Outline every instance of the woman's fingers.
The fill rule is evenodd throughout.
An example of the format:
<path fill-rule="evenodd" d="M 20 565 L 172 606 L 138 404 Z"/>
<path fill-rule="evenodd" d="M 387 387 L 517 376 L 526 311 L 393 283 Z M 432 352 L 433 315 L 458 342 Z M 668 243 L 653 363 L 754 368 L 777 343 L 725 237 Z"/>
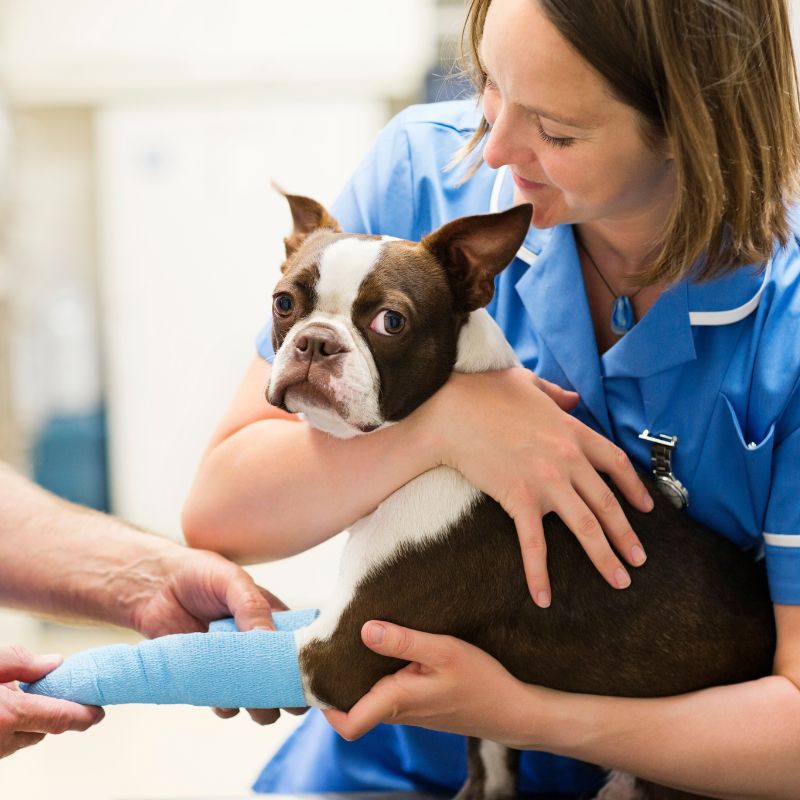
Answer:
<path fill-rule="evenodd" d="M 601 435 L 583 425 L 582 430 L 583 447 L 589 461 L 595 469 L 608 474 L 615 484 L 620 490 L 629 503 L 642 512 L 650 512 L 654 506 L 653 500 L 626 453 L 619 447 Z"/>
<path fill-rule="evenodd" d="M 334 710 L 328 710 L 324 712 L 330 724 L 345 738 L 351 740 L 359 737 L 381 722 L 395 720 L 400 712 L 400 708 L 407 694 L 402 687 L 402 675 L 417 674 L 449 668 L 453 662 L 452 637 L 424 633 L 385 622 L 368 621 L 362 628 L 361 635 L 365 644 L 377 653 L 399 659 L 412 662 L 397 673 L 384 677 L 346 713 Z M 410 702 L 419 701 L 418 697 L 412 697 Z"/>
<path fill-rule="evenodd" d="M 612 548 L 607 537 L 607 533 L 601 525 L 594 513 L 574 488 L 570 486 L 565 490 L 558 490 L 557 503 L 553 509 L 572 532 L 594 565 L 608 583 L 615 588 L 622 589 L 630 585 L 630 577 Z"/>
<path fill-rule="evenodd" d="M 568 412 L 572 411 L 578 404 L 580 399 L 577 392 L 566 390 L 556 384 L 546 380 L 532 373 L 532 377 L 535 385 L 556 403 L 563 411 Z"/>
<path fill-rule="evenodd" d="M 520 545 L 527 585 L 532 598 L 538 607 L 545 608 L 550 606 L 552 596 L 547 567 L 547 550 L 543 527 L 541 511 L 527 503 L 513 514 Z"/>
<path fill-rule="evenodd" d="M 637 567 L 642 565 L 647 558 L 641 542 L 631 526 L 611 487 L 588 465 L 582 477 L 580 493 L 587 505 L 598 519 L 603 531 L 618 553 L 631 565 Z"/>
<path fill-rule="evenodd" d="M 357 739 L 382 722 L 390 721 L 397 716 L 398 701 L 397 703 L 398 686 L 396 675 L 390 675 L 383 678 L 368 691 L 347 713 L 329 708 L 323 712 L 331 726 L 345 739 L 351 741 Z"/>

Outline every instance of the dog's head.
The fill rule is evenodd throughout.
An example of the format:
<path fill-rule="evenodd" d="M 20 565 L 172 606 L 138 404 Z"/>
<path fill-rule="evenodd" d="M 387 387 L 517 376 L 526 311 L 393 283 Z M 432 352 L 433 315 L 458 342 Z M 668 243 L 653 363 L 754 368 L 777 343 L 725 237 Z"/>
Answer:
<path fill-rule="evenodd" d="M 408 415 L 443 385 L 455 364 L 459 331 L 471 312 L 486 305 L 493 296 L 495 276 L 509 263 L 523 242 L 531 220 L 531 205 L 521 205 L 501 213 L 459 218 L 433 232 L 418 243 L 393 238 L 342 233 L 338 224 L 320 204 L 309 198 L 287 195 L 294 223 L 293 233 L 285 240 L 286 257 L 273 297 L 273 343 L 276 355 L 266 396 L 271 404 L 304 415 L 313 426 L 343 438 L 371 431 Z"/>

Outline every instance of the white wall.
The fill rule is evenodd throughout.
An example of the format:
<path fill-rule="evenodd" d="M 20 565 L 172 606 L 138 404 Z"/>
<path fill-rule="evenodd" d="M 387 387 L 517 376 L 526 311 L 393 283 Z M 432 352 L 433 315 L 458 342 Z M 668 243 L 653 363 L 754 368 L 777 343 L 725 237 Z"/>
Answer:
<path fill-rule="evenodd" d="M 170 107 L 144 106 L 108 109 L 99 115 L 97 124 L 100 252 L 113 505 L 117 513 L 146 527 L 173 535 L 179 534 L 179 513 L 204 447 L 255 352 L 253 339 L 270 314 L 270 296 L 283 255 L 282 239 L 292 225 L 284 199 L 269 187 L 272 178 L 294 192 L 310 194 L 329 203 L 363 154 L 388 113 L 381 104 L 352 101 L 304 103 L 274 100 L 263 104 Z M 317 603 L 333 582 L 331 547 L 267 570 L 266 581 L 290 603 Z"/>
<path fill-rule="evenodd" d="M 330 202 L 389 115 L 389 101 L 413 94 L 434 55 L 433 0 L 291 0 L 69 0 L 0 0 L 0 81 L 14 119 L 30 121 L 17 130 L 26 159 L 19 174 L 12 270 L 33 303 L 40 287 L 65 275 L 61 260 L 80 267 L 78 281 L 99 278 L 105 392 L 108 401 L 113 489 L 116 511 L 138 523 L 177 537 L 180 511 L 201 452 L 254 351 L 254 336 L 266 317 L 289 217 L 269 180 Z M 262 762 L 297 721 L 293 717 L 264 730 L 243 719 L 223 723 L 201 708 L 111 708 L 104 723 L 87 734 L 56 737 L 0 763 L 0 798 L 100 800 L 123 797 L 229 796 L 244 793 Z M 339 543 L 335 540 L 308 554 L 253 570 L 261 582 L 294 606 L 320 603 L 334 582 Z M 0 612 L 0 643 L 19 642 L 38 652 L 69 652 L 120 639 L 120 632 L 103 629 L 87 633 L 41 624 L 11 612 Z M 22 356 L 27 372 L 47 379 L 52 363 Z M 35 330 L 42 308 L 25 310 L 23 325 Z M 33 420 L 41 399 L 29 393 L 23 411 Z"/>

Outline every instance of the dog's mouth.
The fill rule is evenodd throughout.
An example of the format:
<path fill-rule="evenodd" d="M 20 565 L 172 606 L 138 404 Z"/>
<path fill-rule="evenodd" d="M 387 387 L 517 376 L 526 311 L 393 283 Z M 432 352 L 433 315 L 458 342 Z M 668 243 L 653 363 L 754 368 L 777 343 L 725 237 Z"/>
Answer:
<path fill-rule="evenodd" d="M 334 426 L 336 430 L 349 429 L 352 435 L 357 432 L 368 433 L 380 427 L 379 422 L 356 422 L 348 412 L 348 403 L 343 397 L 346 393 L 342 387 L 336 387 L 330 374 L 316 374 L 312 371 L 293 368 L 280 375 L 268 389 L 267 398 L 270 403 L 292 413 L 301 413 L 315 427 L 331 432 L 330 425 L 335 418 L 340 421 Z"/>
<path fill-rule="evenodd" d="M 267 398 L 270 403 L 292 413 L 302 413 L 308 405 L 334 410 L 342 416 L 344 411 L 337 401 L 331 383 L 331 374 L 318 368 L 314 368 L 312 364 L 298 361 L 287 365 L 271 382 L 267 392 Z"/>
<path fill-rule="evenodd" d="M 316 383 L 309 381 L 304 381 L 287 386 L 284 392 L 284 398 L 283 405 L 285 410 L 295 413 L 303 413 L 311 407 L 318 409 L 320 408 L 335 411 L 338 415 L 342 416 L 340 408 L 329 392 Z"/>

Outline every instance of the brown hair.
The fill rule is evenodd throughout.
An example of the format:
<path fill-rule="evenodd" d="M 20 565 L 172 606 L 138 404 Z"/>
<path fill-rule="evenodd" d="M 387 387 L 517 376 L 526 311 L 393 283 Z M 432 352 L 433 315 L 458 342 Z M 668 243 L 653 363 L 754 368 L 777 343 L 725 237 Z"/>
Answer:
<path fill-rule="evenodd" d="M 698 265 L 693 276 L 706 280 L 747 264 L 763 263 L 770 257 L 776 238 L 784 245 L 789 235 L 787 205 L 796 199 L 800 177 L 800 119 L 797 78 L 786 0 L 591 0 L 536 0 L 550 21 L 579 54 L 601 75 L 616 98 L 639 112 L 644 140 L 655 149 L 669 140 L 676 166 L 676 201 L 662 233 L 660 252 L 647 270 L 638 277 L 641 284 L 677 281 Z M 477 53 L 491 0 L 471 0 L 461 40 L 476 89 L 482 94 L 487 80 Z M 479 147 L 490 128 L 484 118 L 458 161 Z"/>

